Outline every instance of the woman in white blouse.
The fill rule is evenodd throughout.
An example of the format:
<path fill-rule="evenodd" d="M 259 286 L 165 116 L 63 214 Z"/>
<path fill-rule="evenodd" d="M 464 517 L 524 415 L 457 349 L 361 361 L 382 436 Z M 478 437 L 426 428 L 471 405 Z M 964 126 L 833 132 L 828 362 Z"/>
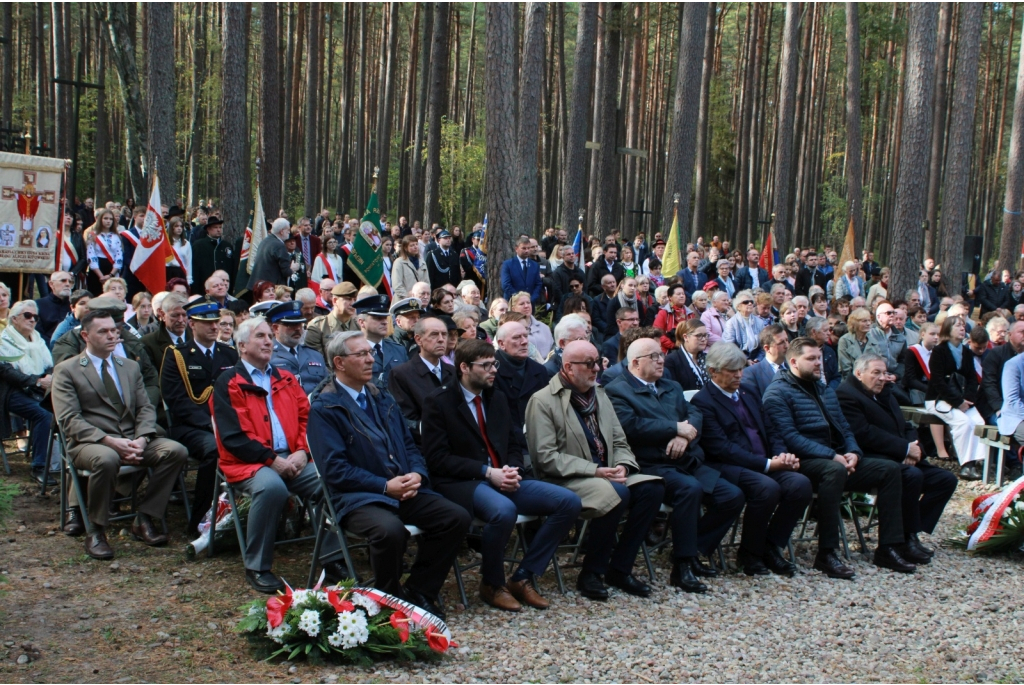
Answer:
<path fill-rule="evenodd" d="M 87 279 L 87 288 L 94 293 L 102 292 L 103 283 L 110 278 L 119 276 L 123 267 L 123 253 L 121 239 L 116 230 L 115 216 L 111 210 L 103 209 L 96 213 L 95 223 L 86 231 L 87 253 L 87 258 L 89 262 L 89 271 Z"/>
<path fill-rule="evenodd" d="M 324 278 L 329 278 L 333 280 L 337 283 L 341 280 L 343 269 L 343 259 L 335 253 L 339 242 L 334 236 L 332 236 L 322 243 L 322 252 L 316 256 L 313 262 L 312 273 L 312 280 L 317 283 Z"/>
<path fill-rule="evenodd" d="M 172 253 L 172 258 L 166 265 L 166 280 L 173 278 L 184 278 L 191 287 L 192 283 L 192 254 L 191 245 L 185 234 L 183 221 L 180 217 L 176 216 L 169 220 L 167 231 Z"/>

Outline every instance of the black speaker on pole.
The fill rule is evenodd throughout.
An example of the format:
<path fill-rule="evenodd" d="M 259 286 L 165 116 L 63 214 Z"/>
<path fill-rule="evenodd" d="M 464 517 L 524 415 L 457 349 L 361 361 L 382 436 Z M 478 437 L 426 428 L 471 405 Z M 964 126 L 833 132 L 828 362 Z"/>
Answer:
<path fill-rule="evenodd" d="M 983 242 L 983 237 L 969 235 L 964 237 L 963 258 L 961 271 L 978 275 L 981 269 Z"/>

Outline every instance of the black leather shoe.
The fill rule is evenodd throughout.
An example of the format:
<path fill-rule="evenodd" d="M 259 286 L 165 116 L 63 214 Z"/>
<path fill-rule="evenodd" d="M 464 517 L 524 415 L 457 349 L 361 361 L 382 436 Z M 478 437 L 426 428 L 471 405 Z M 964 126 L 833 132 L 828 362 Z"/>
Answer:
<path fill-rule="evenodd" d="M 855 575 L 854 570 L 842 562 L 834 550 L 827 550 L 823 551 L 819 551 L 814 561 L 813 568 L 822 571 L 830 578 L 845 579 L 852 579 Z"/>
<path fill-rule="evenodd" d="M 784 557 L 780 549 L 773 544 L 769 543 L 765 554 L 762 558 L 764 565 L 772 572 L 776 574 L 792 577 L 797 571 L 796 565 Z"/>
<path fill-rule="evenodd" d="M 706 592 L 707 586 L 694 576 L 690 564 L 685 561 L 681 563 L 674 563 L 670 576 L 670 585 L 680 588 L 687 592 L 700 594 Z"/>
<path fill-rule="evenodd" d="M 45 478 L 47 486 L 53 486 L 58 483 L 54 479 L 53 475 L 44 468 L 31 468 L 31 474 L 33 478 L 37 483 L 42 484 Z"/>
<path fill-rule="evenodd" d="M 916 569 L 915 565 L 906 561 L 892 545 L 884 545 L 877 548 L 875 552 L 873 561 L 875 565 L 902 573 L 913 573 Z"/>
<path fill-rule="evenodd" d="M 340 561 L 334 561 L 323 564 L 323 569 L 325 573 L 325 579 L 328 583 L 333 584 L 352 577 L 352 575 L 346 565 Z"/>
<path fill-rule="evenodd" d="M 406 600 L 445 621 L 446 621 L 446 615 L 440 604 L 439 599 L 431 599 L 418 591 L 413 589 L 405 585 L 403 592 Z"/>
<path fill-rule="evenodd" d="M 967 481 L 974 481 L 982 479 L 982 462 L 978 461 L 972 461 L 962 466 L 959 474 L 961 479 Z"/>
<path fill-rule="evenodd" d="M 931 560 L 931 556 L 927 554 L 920 548 L 920 544 L 913 542 L 908 538 L 906 542 L 898 549 L 899 555 L 906 561 L 910 563 L 920 565 L 929 564 Z"/>
<path fill-rule="evenodd" d="M 745 574 L 749 576 L 765 576 L 771 573 L 763 561 L 759 558 L 740 550 L 737 556 L 737 564 L 741 566 Z"/>
<path fill-rule="evenodd" d="M 84 548 L 87 555 L 95 559 L 102 560 L 109 560 L 114 558 L 114 553 L 107 540 L 104 529 L 100 527 L 96 527 L 92 533 L 86 537 Z"/>
<path fill-rule="evenodd" d="M 605 579 L 608 584 L 632 595 L 645 598 L 650 596 L 651 592 L 650 586 L 639 580 L 631 574 L 625 574 L 611 568 L 606 574 Z"/>
<path fill-rule="evenodd" d="M 907 543 L 913 544 L 918 552 L 926 555 L 930 557 L 934 556 L 935 550 L 926 546 L 921 542 L 917 533 L 913 533 L 908 536 Z"/>
<path fill-rule="evenodd" d="M 691 560 L 691 567 L 693 574 L 697 577 L 702 577 L 713 578 L 718 576 L 719 572 L 713 567 L 702 562 L 699 557 L 693 557 Z"/>
<path fill-rule="evenodd" d="M 576 586 L 581 595 L 589 599 L 603 601 L 607 600 L 609 596 L 607 588 L 598 574 L 591 572 L 581 570 L 578 577 Z"/>
<path fill-rule="evenodd" d="M 76 537 L 82 535 L 85 529 L 80 513 L 79 507 L 70 507 L 66 513 L 64 524 L 64 533 L 69 536 Z"/>
<path fill-rule="evenodd" d="M 254 571 L 247 568 L 245 572 L 246 579 L 252 588 L 261 593 L 271 595 L 275 594 L 280 590 L 284 590 L 285 586 L 281 580 L 271 571 Z"/>

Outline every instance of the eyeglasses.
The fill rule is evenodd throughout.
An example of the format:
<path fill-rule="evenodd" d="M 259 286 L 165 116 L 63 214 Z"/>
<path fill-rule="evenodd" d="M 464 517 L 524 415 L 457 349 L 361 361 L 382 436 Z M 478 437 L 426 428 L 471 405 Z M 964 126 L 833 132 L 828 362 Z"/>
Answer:
<path fill-rule="evenodd" d="M 661 352 L 656 352 L 645 355 L 640 355 L 634 358 L 637 359 L 650 358 L 653 362 L 663 361 L 667 355 Z"/>
<path fill-rule="evenodd" d="M 570 361 L 566 363 L 574 365 L 581 365 L 588 368 L 600 368 L 602 363 L 600 359 L 594 359 L 596 360 Z"/>
<path fill-rule="evenodd" d="M 751 300 L 745 300 L 738 303 L 740 305 L 752 305 L 755 303 Z"/>
<path fill-rule="evenodd" d="M 39 317 L 35 314 L 30 312 L 24 312 L 22 315 L 23 318 L 27 320 L 35 320 Z"/>
<path fill-rule="evenodd" d="M 693 337 L 699 339 L 707 339 L 709 338 L 709 334 L 705 333 L 701 334 L 689 334 L 684 337 Z"/>
<path fill-rule="evenodd" d="M 499 361 L 495 360 L 490 361 L 478 362 L 469 362 L 470 365 L 480 365 L 484 371 L 497 370 L 499 367 Z"/>
<path fill-rule="evenodd" d="M 338 355 L 336 356 L 346 357 L 350 356 L 358 358 L 367 357 L 372 356 L 372 350 L 363 350 L 358 352 L 346 353 Z"/>

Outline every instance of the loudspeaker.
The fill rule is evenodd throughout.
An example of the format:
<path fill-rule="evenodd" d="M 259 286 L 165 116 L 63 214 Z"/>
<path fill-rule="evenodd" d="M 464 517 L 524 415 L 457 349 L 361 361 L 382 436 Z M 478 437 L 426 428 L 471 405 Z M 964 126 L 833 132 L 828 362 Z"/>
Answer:
<path fill-rule="evenodd" d="M 980 273 L 981 267 L 983 243 L 983 236 L 964 236 L 963 258 L 961 271 L 971 273 L 976 275 Z"/>

